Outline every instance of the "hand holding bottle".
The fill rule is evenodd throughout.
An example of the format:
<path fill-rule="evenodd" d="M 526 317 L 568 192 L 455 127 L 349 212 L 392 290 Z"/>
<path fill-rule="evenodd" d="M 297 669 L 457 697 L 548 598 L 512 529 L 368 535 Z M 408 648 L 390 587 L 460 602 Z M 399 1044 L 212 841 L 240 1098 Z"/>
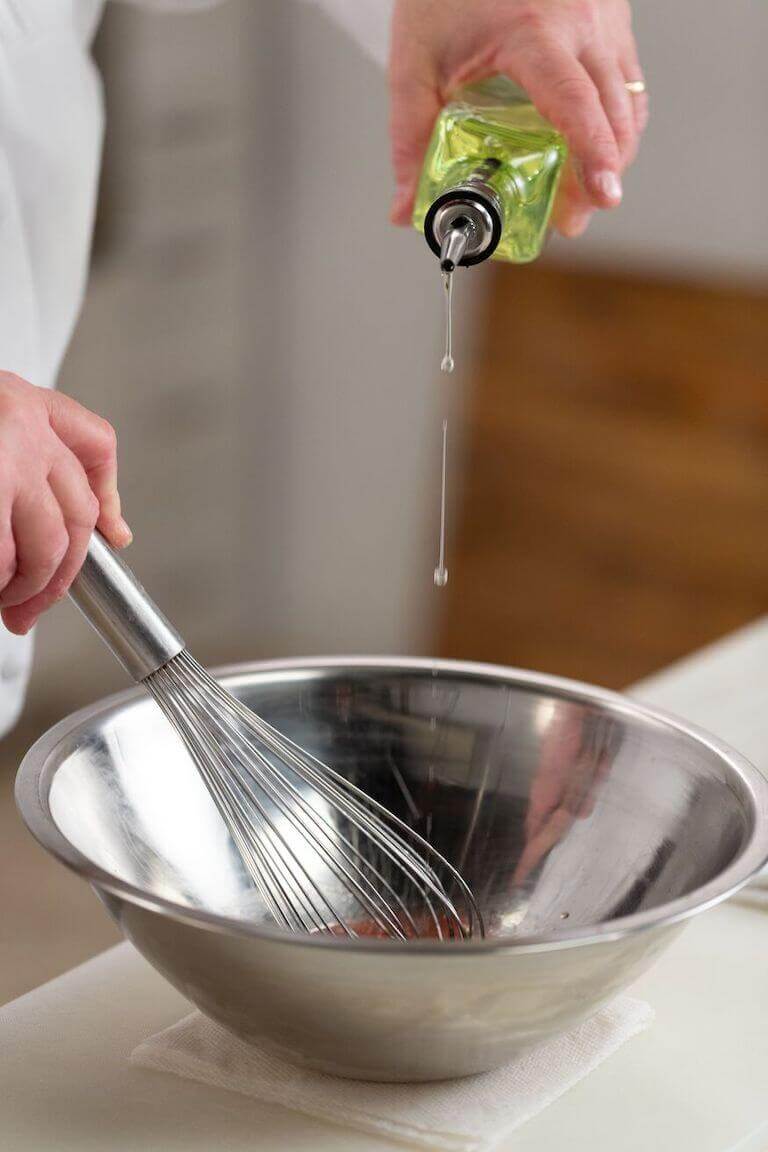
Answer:
<path fill-rule="evenodd" d="M 390 72 L 392 145 L 396 187 L 391 219 L 401 225 L 409 222 L 422 163 L 436 117 L 452 92 L 461 85 L 504 73 L 524 88 L 542 115 L 567 138 L 571 158 L 561 183 L 552 223 L 563 235 L 575 236 L 584 231 L 595 208 L 614 208 L 621 200 L 621 174 L 634 158 L 648 116 L 647 95 L 628 92 L 626 85 L 643 80 L 630 23 L 631 13 L 627 0 L 472 0 L 397 0 L 393 22 Z"/>

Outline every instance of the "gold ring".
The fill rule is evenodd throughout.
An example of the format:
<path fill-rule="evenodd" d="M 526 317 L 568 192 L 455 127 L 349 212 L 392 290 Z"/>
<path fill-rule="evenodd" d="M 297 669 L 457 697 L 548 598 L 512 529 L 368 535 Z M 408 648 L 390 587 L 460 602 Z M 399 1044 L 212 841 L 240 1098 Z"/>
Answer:
<path fill-rule="evenodd" d="M 644 80 L 636 80 L 636 81 L 625 82 L 625 87 L 628 92 L 633 95 L 638 95 L 646 93 L 646 86 Z"/>

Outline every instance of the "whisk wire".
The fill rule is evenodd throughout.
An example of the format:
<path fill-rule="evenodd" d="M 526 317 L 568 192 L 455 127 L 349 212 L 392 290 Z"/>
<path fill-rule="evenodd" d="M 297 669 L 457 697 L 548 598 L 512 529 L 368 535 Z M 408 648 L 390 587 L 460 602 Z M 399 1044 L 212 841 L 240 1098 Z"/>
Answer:
<path fill-rule="evenodd" d="M 249 874 L 256 885 L 267 907 L 278 922 L 291 929 L 301 925 L 300 919 L 293 909 L 290 899 L 285 891 L 279 874 L 275 872 L 262 849 L 260 840 L 254 837 L 249 838 L 236 813 L 229 810 L 226 785 L 226 775 L 220 770 L 213 770 L 206 750 L 199 734 L 189 735 L 187 724 L 163 695 L 152 691 L 159 705 L 183 740 L 232 837 L 241 859 Z"/>
<path fill-rule="evenodd" d="M 424 901 L 427 913 L 437 936 L 442 939 L 444 928 L 429 896 L 438 897 L 441 905 L 449 911 L 447 926 L 449 935 L 456 935 L 456 929 L 461 927 L 461 919 L 457 910 L 449 898 L 434 869 L 407 844 L 397 837 L 393 832 L 376 814 L 358 802 L 357 796 L 364 797 L 367 804 L 386 813 L 389 818 L 433 854 L 435 850 L 412 829 L 400 821 L 386 809 L 309 753 L 269 726 L 259 718 L 258 723 L 260 735 L 280 757 L 281 763 L 287 763 L 312 782 L 318 793 L 329 798 L 335 808 L 347 816 L 358 827 L 367 824 L 375 829 L 382 842 L 389 850 Z M 278 778 L 283 781 L 285 771 L 277 771 Z M 353 795 L 343 795 L 345 789 Z M 240 710 L 247 711 L 235 701 Z M 370 868 L 370 861 L 363 861 Z M 338 786 L 343 786 L 341 795 Z M 333 777 L 332 782 L 325 777 Z M 411 916 L 408 921 L 413 925 Z"/>
<path fill-rule="evenodd" d="M 190 742 L 197 752 L 196 763 L 205 765 L 201 770 L 212 795 L 232 834 L 244 864 L 270 909 L 288 927 L 300 927 L 321 931 L 326 927 L 328 916 L 335 917 L 338 913 L 321 891 L 315 890 L 310 876 L 301 860 L 279 833 L 257 792 L 241 788 L 243 796 L 232 786 L 237 777 L 232 771 L 232 763 L 209 733 L 197 730 Z M 179 709 L 177 729 L 186 734 L 186 724 L 197 714 L 178 696 L 173 696 L 173 702 Z M 272 845 L 284 867 L 279 870 L 270 858 L 264 842 L 264 834 L 271 839 Z M 297 904 L 295 890 L 292 894 L 286 884 L 290 877 L 304 899 Z M 312 895 L 314 890 L 328 911 L 323 915 Z M 301 907 L 302 902 L 309 918 L 308 925 L 303 917 Z M 253 819 L 252 808 L 258 812 L 261 824 Z M 211 762 L 220 766 L 218 772 L 211 772 Z"/>
<path fill-rule="evenodd" d="M 184 650 L 145 680 L 145 684 L 185 743 L 226 825 L 246 869 L 271 915 L 286 928 L 358 936 L 355 919 L 336 905 L 330 894 L 339 887 L 383 934 L 403 939 L 424 934 L 461 939 L 483 930 L 481 914 L 464 879 L 421 835 L 350 781 L 254 713 L 217 682 Z M 329 872 L 333 885 L 321 883 L 306 856 Z M 464 917 L 446 888 L 443 876 L 465 904 Z M 299 837 L 295 845 L 289 831 Z"/>
<path fill-rule="evenodd" d="M 275 729 L 260 717 L 254 715 L 239 701 L 227 693 L 198 664 L 199 672 L 210 680 L 210 689 L 227 707 L 235 711 L 255 727 L 263 741 L 283 760 L 292 763 L 295 757 L 320 790 L 328 786 L 326 777 L 331 779 L 335 786 L 352 797 L 364 801 L 364 805 L 358 804 L 354 814 L 376 825 L 378 833 L 391 840 L 393 852 L 401 852 L 404 846 L 408 849 L 411 863 L 419 873 L 431 878 L 443 900 L 445 896 L 440 880 L 424 859 L 397 839 L 385 822 L 378 818 L 377 813 L 381 813 L 399 831 L 410 837 L 419 848 L 431 856 L 440 858 L 441 867 L 462 892 L 479 924 L 482 924 L 482 918 L 471 891 L 459 872 L 438 854 L 432 845 L 398 817 L 343 776 Z M 338 796 L 333 793 L 334 803 L 340 804 Z"/>
<path fill-rule="evenodd" d="M 378 891 L 362 870 L 366 867 L 386 889 L 399 906 L 412 930 L 416 932 L 416 925 L 405 904 L 386 879 L 374 866 L 329 819 L 315 810 L 282 770 L 275 767 L 264 753 L 237 728 L 230 730 L 219 717 L 211 714 L 211 726 L 230 742 L 227 750 L 235 756 L 229 763 L 241 787 L 246 803 L 238 800 L 236 806 L 239 817 L 254 837 L 258 837 L 259 829 L 248 813 L 248 803 L 255 794 L 249 786 L 249 781 L 265 792 L 271 802 L 306 841 L 308 831 L 322 837 L 322 841 L 312 840 L 312 847 L 330 868 L 338 867 L 364 908 L 380 927 L 402 938 L 406 936 Z M 258 809 L 283 852 L 286 846 L 274 822 L 270 820 L 264 808 L 259 804 Z M 350 935 L 355 935 L 338 912 L 326 902 L 339 925 Z M 309 882 L 309 875 L 299 860 L 291 853 Z M 350 856 L 339 850 L 340 845 L 345 845 Z M 195 696 L 201 697 L 201 689 L 195 689 Z M 282 795 L 288 793 L 291 803 Z"/>

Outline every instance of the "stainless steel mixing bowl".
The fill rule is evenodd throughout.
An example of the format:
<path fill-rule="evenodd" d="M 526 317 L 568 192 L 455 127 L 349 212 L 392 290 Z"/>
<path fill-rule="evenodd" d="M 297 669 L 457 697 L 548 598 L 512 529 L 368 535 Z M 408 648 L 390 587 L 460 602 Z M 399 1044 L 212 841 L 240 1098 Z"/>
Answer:
<path fill-rule="evenodd" d="M 492 1068 L 588 1016 L 646 969 L 692 915 L 727 897 L 750 878 L 768 857 L 768 786 L 756 769 L 715 739 L 612 693 L 542 675 L 464 663 L 356 658 L 254 665 L 222 673 L 226 686 L 263 716 L 409 820 L 460 869 L 476 893 L 489 929 L 488 939 L 461 943 L 299 937 L 270 925 L 220 819 L 182 746 L 152 701 L 137 689 L 96 705 L 60 723 L 32 747 L 20 769 L 16 795 L 25 822 L 45 847 L 91 883 L 129 939 L 159 971 L 210 1017 L 292 1061 L 344 1076 L 383 1080 L 423 1080 L 465 1075 Z"/>

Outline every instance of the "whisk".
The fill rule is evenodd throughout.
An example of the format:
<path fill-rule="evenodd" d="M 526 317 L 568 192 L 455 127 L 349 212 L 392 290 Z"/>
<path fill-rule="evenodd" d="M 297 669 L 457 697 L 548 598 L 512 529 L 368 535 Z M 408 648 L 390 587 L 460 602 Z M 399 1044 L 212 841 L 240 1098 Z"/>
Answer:
<path fill-rule="evenodd" d="M 483 920 L 471 891 L 456 869 L 420 835 L 346 778 L 273 727 L 226 690 L 188 653 L 183 639 L 154 604 L 125 563 L 98 533 L 93 534 L 84 566 L 70 589 L 70 596 L 135 681 L 146 687 L 183 741 L 230 834 L 246 872 L 275 922 L 292 931 L 349 936 L 378 935 L 400 939 L 428 936 L 453 941 L 483 934 Z"/>

